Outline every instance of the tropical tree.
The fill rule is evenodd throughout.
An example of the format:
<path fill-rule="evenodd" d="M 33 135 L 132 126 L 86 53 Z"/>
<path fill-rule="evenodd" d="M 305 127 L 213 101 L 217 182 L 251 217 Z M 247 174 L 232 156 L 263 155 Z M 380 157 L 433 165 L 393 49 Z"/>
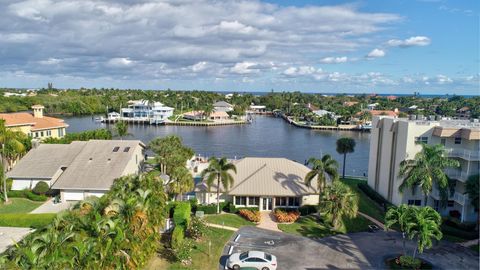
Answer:
<path fill-rule="evenodd" d="M 353 153 L 355 149 L 356 141 L 352 138 L 345 137 L 337 140 L 336 145 L 336 150 L 339 154 L 343 154 L 343 167 L 342 178 L 345 178 L 346 158 L 347 153 Z"/>
<path fill-rule="evenodd" d="M 157 138 L 153 140 L 149 143 L 149 147 L 156 155 L 156 159 L 159 165 L 160 172 L 164 174 L 170 174 L 176 167 L 181 166 L 185 166 L 187 161 L 194 155 L 194 151 L 190 148 L 184 145 L 181 138 L 175 135 L 171 135 L 161 138 Z"/>
<path fill-rule="evenodd" d="M 338 164 L 330 155 L 326 154 L 320 159 L 313 158 L 313 157 L 309 159 L 307 164 L 312 165 L 312 169 L 305 177 L 304 181 L 307 186 L 311 186 L 311 183 L 316 176 L 317 183 L 317 189 L 319 193 L 319 197 L 321 198 L 321 194 L 325 187 L 327 182 L 327 176 L 333 181 L 337 180 L 338 176 L 337 170 L 338 168 Z"/>
<path fill-rule="evenodd" d="M 235 165 L 231 163 L 224 157 L 218 159 L 215 157 L 211 157 L 209 160 L 209 166 L 201 173 L 202 179 L 206 182 L 209 192 L 215 182 L 215 186 L 217 195 L 217 214 L 221 213 L 220 212 L 220 205 L 219 201 L 220 197 L 220 191 L 222 188 L 222 192 L 226 192 L 234 183 L 234 179 L 230 172 L 231 171 L 236 174 L 237 171 Z"/>
<path fill-rule="evenodd" d="M 323 199 L 321 204 L 321 208 L 323 212 L 331 217 L 334 228 L 338 229 L 342 223 L 342 218 L 353 218 L 357 216 L 358 208 L 358 198 L 354 192 L 346 185 L 336 180 L 331 186 L 326 187 L 323 195 Z"/>
<path fill-rule="evenodd" d="M 124 136 L 128 135 L 128 123 L 125 121 L 121 120 L 116 123 L 115 124 L 115 129 L 117 134 L 120 138 L 122 140 Z"/>
<path fill-rule="evenodd" d="M 480 174 L 470 176 L 467 180 L 466 185 L 466 194 L 468 194 L 471 204 L 474 208 L 474 209 L 477 213 L 477 230 L 480 223 L 479 206 L 479 200 L 480 180 Z"/>
<path fill-rule="evenodd" d="M 148 91 L 143 91 L 144 99 L 147 103 L 148 106 L 153 106 L 156 100 L 156 95 L 154 91 L 152 90 Z"/>
<path fill-rule="evenodd" d="M 414 193 L 417 186 L 421 188 L 425 198 L 424 205 L 427 205 L 428 196 L 435 185 L 439 188 L 442 199 L 444 201 L 448 198 L 447 194 L 448 178 L 444 172 L 447 167 L 459 167 L 460 165 L 458 161 L 447 157 L 443 146 L 439 144 L 437 145 L 432 145 L 422 144 L 422 150 L 415 155 L 414 159 L 408 159 L 401 162 L 400 167 L 399 176 L 405 178 L 399 187 L 399 191 L 402 193 L 406 188 L 410 188 Z"/>
<path fill-rule="evenodd" d="M 388 210 L 385 217 L 385 230 L 387 230 L 396 224 L 398 224 L 399 228 L 402 233 L 403 245 L 403 255 L 406 255 L 406 244 L 407 230 L 410 222 L 412 218 L 411 214 L 412 212 L 410 206 L 409 208 L 406 204 L 402 204 L 398 207 L 393 207 Z"/>
<path fill-rule="evenodd" d="M 10 169 L 13 164 L 13 162 L 23 155 L 27 151 L 27 147 L 22 143 L 27 140 L 26 135 L 21 132 L 11 130 L 6 128 L 5 124 L 5 120 L 0 119 L 0 160 L 2 172 L 2 176 L 5 175 L 6 170 Z M 8 199 L 6 183 L 6 178 L 2 177 L 3 187 L 3 192 L 5 203 L 8 203 Z"/>
<path fill-rule="evenodd" d="M 183 194 L 184 193 L 192 190 L 194 186 L 194 183 L 192 175 L 188 169 L 184 166 L 178 166 L 173 169 L 173 170 L 169 176 L 170 176 L 170 180 L 168 184 L 168 192 L 173 195 L 173 199 L 174 198 L 179 194 Z"/>
<path fill-rule="evenodd" d="M 206 104 L 205 104 L 203 108 L 204 114 L 204 116 L 208 119 L 211 114 L 214 110 L 214 108 L 212 104 L 208 103 Z"/>

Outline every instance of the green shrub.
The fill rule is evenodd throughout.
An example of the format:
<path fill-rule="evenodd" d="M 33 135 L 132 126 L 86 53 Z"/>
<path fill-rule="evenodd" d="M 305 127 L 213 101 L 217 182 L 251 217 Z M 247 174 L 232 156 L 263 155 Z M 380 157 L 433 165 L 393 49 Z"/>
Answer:
<path fill-rule="evenodd" d="M 479 238 L 478 237 L 478 232 L 472 231 L 467 231 L 463 230 L 450 226 L 446 224 L 442 224 L 441 227 L 443 234 L 450 235 L 468 240 L 471 240 Z"/>
<path fill-rule="evenodd" d="M 46 182 L 42 181 L 39 181 L 32 190 L 34 194 L 39 195 L 44 195 L 48 192 L 50 188 L 48 184 Z"/>
<path fill-rule="evenodd" d="M 195 198 L 193 198 L 189 200 L 190 206 L 191 204 L 191 209 L 192 213 L 195 213 L 197 209 L 198 204 L 198 200 Z"/>
<path fill-rule="evenodd" d="M 257 211 L 259 211 L 259 207 L 238 207 L 240 208 L 236 208 L 236 213 L 237 213 L 241 210 Z"/>
<path fill-rule="evenodd" d="M 231 213 L 236 213 L 237 211 L 236 207 L 233 203 L 229 203 L 226 207 L 226 212 Z"/>
<path fill-rule="evenodd" d="M 176 226 L 179 225 L 186 227 L 188 227 L 190 222 L 191 212 L 191 207 L 189 202 L 178 202 L 176 206 L 175 207 L 173 217 L 173 221 Z"/>
<path fill-rule="evenodd" d="M 422 263 L 422 261 L 421 260 L 417 258 L 413 258 L 412 256 L 408 256 L 404 255 L 399 257 L 399 262 L 401 266 L 411 269 L 419 269 Z"/>
<path fill-rule="evenodd" d="M 207 227 L 206 228 L 205 222 L 201 219 L 197 217 L 193 216 L 191 220 L 190 225 L 187 230 L 187 234 L 190 238 L 195 239 L 199 239 L 205 235 Z"/>
<path fill-rule="evenodd" d="M 185 227 L 184 227 L 180 225 L 176 225 L 172 233 L 171 242 L 171 246 L 173 249 L 177 249 L 181 244 L 184 241 Z"/>
<path fill-rule="evenodd" d="M 9 227 L 24 227 L 37 228 L 41 228 L 51 223 L 54 218 L 55 218 L 56 214 L 26 214 L 24 213 L 18 214 L 0 214 L 0 226 Z"/>
<path fill-rule="evenodd" d="M 169 202 L 166 206 L 165 210 L 167 214 L 168 218 L 173 218 L 174 211 L 175 207 L 177 204 L 177 202 Z"/>
<path fill-rule="evenodd" d="M 180 244 L 173 249 L 176 259 L 181 262 L 187 264 L 186 262 L 192 261 L 191 260 L 191 255 L 193 248 L 194 245 L 191 239 L 184 239 Z"/>
<path fill-rule="evenodd" d="M 215 204 L 212 204 L 208 205 L 201 205 L 197 206 L 197 211 L 203 211 L 205 215 L 206 214 L 216 214 L 217 206 Z"/>
<path fill-rule="evenodd" d="M 459 220 L 455 218 L 451 217 L 448 217 L 443 220 L 443 224 L 447 225 L 451 227 L 458 228 L 456 229 L 467 231 L 471 231 L 475 230 L 476 224 L 475 222 L 463 222 L 463 223 Z"/>
<path fill-rule="evenodd" d="M 37 195 L 32 192 L 33 191 L 27 190 L 12 190 L 7 193 L 8 197 L 15 198 L 25 198 L 29 199 L 33 201 L 45 201 L 49 198 L 47 196 L 43 195 Z"/>
<path fill-rule="evenodd" d="M 318 206 L 312 205 L 303 205 L 299 207 L 298 210 L 302 216 L 313 214 L 318 212 Z"/>
<path fill-rule="evenodd" d="M 362 191 L 369 197 L 380 205 L 385 207 L 385 209 L 394 205 L 390 203 L 390 202 L 383 197 L 370 187 L 368 184 L 364 183 L 358 183 L 357 185 L 360 190 Z"/>

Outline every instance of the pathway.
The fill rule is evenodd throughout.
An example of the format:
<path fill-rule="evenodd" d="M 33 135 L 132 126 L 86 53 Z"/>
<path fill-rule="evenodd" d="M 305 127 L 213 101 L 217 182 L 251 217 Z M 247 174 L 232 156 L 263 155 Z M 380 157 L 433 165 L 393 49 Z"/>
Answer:
<path fill-rule="evenodd" d="M 372 217 L 366 214 L 359 211 L 358 210 L 358 214 L 364 217 L 369 220 L 375 224 L 384 231 L 385 227 L 383 223 Z"/>
<path fill-rule="evenodd" d="M 33 230 L 29 228 L 9 227 L 0 227 L 0 253 L 2 253 L 10 246 L 18 242 L 25 237 L 25 236 L 34 231 L 35 230 Z"/>
<path fill-rule="evenodd" d="M 468 247 L 479 244 L 479 239 L 473 239 L 475 240 L 465 241 L 467 242 L 457 243 L 460 245 L 464 247 Z"/>
<path fill-rule="evenodd" d="M 261 211 L 261 220 L 257 227 L 260 228 L 275 231 L 280 232 L 282 231 L 278 229 L 277 223 L 273 214 L 273 211 Z"/>
<path fill-rule="evenodd" d="M 70 206 L 74 204 L 75 203 L 69 202 L 63 202 L 54 204 L 51 198 L 44 203 L 29 213 L 33 214 L 52 213 L 57 213 L 64 210 L 69 209 Z"/>
<path fill-rule="evenodd" d="M 233 231 L 237 231 L 239 229 L 237 228 L 232 227 L 216 224 L 210 223 L 206 223 L 207 226 L 217 228 Z"/>

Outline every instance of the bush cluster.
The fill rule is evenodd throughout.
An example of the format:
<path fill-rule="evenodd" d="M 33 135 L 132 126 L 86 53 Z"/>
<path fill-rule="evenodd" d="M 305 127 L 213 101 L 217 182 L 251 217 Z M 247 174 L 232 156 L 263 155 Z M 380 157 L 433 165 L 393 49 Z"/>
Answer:
<path fill-rule="evenodd" d="M 216 214 L 217 206 L 215 204 L 212 204 L 208 205 L 198 205 L 197 207 L 197 211 L 203 211 L 205 215 L 206 214 Z"/>
<path fill-rule="evenodd" d="M 444 217 L 443 224 L 455 228 L 466 231 L 471 231 L 475 230 L 476 226 L 476 223 L 474 222 L 462 222 L 458 219 L 450 217 L 446 217 L 445 219 Z"/>
<path fill-rule="evenodd" d="M 318 206 L 312 205 L 303 205 L 299 207 L 298 210 L 302 216 L 313 214 L 318 212 Z"/>
<path fill-rule="evenodd" d="M 468 231 L 464 230 L 454 227 L 450 226 L 446 224 L 442 224 L 441 227 L 442 233 L 448 235 L 450 235 L 458 237 L 469 240 L 472 240 L 478 238 L 478 232 L 472 231 Z"/>
<path fill-rule="evenodd" d="M 417 258 L 412 258 L 414 257 L 410 256 L 403 255 L 398 258 L 398 260 L 397 264 L 401 264 L 400 265 L 409 269 L 420 269 L 422 262 L 421 260 Z"/>
<path fill-rule="evenodd" d="M 68 144 L 72 142 L 73 141 L 77 141 L 100 140 L 111 140 L 112 138 L 112 134 L 110 130 L 106 129 L 97 129 L 95 130 L 89 130 L 81 132 L 75 133 L 69 133 L 64 136 L 65 137 L 59 138 L 52 138 L 52 137 L 44 139 L 43 143 L 52 144 Z"/>
<path fill-rule="evenodd" d="M 243 217 L 249 221 L 258 223 L 261 219 L 261 215 L 259 211 L 257 210 L 240 209 L 238 212 L 239 215 Z"/>
<path fill-rule="evenodd" d="M 184 227 L 181 225 L 176 225 L 172 233 L 171 240 L 171 246 L 174 250 L 178 248 L 182 243 L 185 237 L 185 227 Z"/>
<path fill-rule="evenodd" d="M 175 209 L 173 215 L 173 221 L 176 227 L 177 226 L 182 226 L 184 229 L 188 227 L 190 223 L 191 213 L 191 206 L 189 202 L 178 202 L 175 207 Z"/>
<path fill-rule="evenodd" d="M 10 190 L 12 191 L 8 191 L 7 195 L 11 198 L 26 198 L 33 201 L 45 201 L 49 198 L 47 196 L 43 195 L 38 195 L 29 190 Z"/>
<path fill-rule="evenodd" d="M 385 207 L 385 209 L 394 205 L 384 198 L 369 186 L 368 184 L 364 183 L 358 183 L 357 185 L 360 190 L 362 191 L 369 197 L 380 205 Z"/>
<path fill-rule="evenodd" d="M 205 235 L 207 227 L 206 228 L 205 222 L 201 219 L 195 216 L 193 216 L 191 220 L 190 225 L 187 229 L 187 233 L 188 237 L 189 237 L 196 240 L 199 239 Z"/>
<path fill-rule="evenodd" d="M 34 194 L 39 195 L 44 195 L 48 192 L 50 188 L 48 184 L 46 182 L 42 181 L 39 181 L 32 190 Z"/>
<path fill-rule="evenodd" d="M 277 208 L 274 211 L 274 215 L 277 221 L 281 223 L 291 223 L 296 221 L 300 216 L 300 212 L 296 210 L 284 211 L 283 209 Z"/>

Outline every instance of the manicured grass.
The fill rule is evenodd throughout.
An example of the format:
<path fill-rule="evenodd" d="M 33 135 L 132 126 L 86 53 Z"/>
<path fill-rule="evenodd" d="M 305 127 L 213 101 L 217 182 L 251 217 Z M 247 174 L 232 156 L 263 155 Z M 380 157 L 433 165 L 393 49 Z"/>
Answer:
<path fill-rule="evenodd" d="M 350 178 L 346 178 L 341 180 L 341 181 L 349 186 L 359 197 L 359 211 L 368 215 L 378 220 L 383 223 L 384 221 L 385 213 L 381 207 L 358 188 L 357 184 L 365 182 L 364 180 L 354 179 Z"/>
<path fill-rule="evenodd" d="M 8 214 L 0 214 L 0 226 L 9 227 L 23 227 L 38 228 L 43 227 L 51 223 L 54 218 L 55 218 L 56 214 L 49 213 L 47 214 L 37 214 L 15 213 L 10 213 Z"/>
<path fill-rule="evenodd" d="M 33 201 L 23 198 L 9 198 L 10 204 L 6 204 L 0 203 L 0 214 L 22 213 L 28 213 L 40 206 L 44 202 L 39 202 Z"/>
<path fill-rule="evenodd" d="M 205 216 L 204 220 L 209 223 L 210 223 L 227 226 L 237 228 L 239 228 L 243 226 L 253 225 L 255 224 L 251 222 L 246 220 L 238 215 L 234 214 L 221 214 L 217 215 L 209 215 Z"/>
<path fill-rule="evenodd" d="M 478 253 L 480 252 L 479 247 L 479 245 L 477 244 L 475 245 L 469 247 L 469 248 L 474 251 Z"/>
<path fill-rule="evenodd" d="M 164 269 L 173 270 L 208 269 L 218 269 L 220 259 L 225 243 L 229 240 L 233 233 L 232 231 L 209 227 L 207 230 L 206 237 L 199 242 L 195 243 L 195 246 L 192 252 L 192 264 L 188 266 L 184 266 L 178 262 L 170 262 L 168 259 L 154 256 L 145 269 Z M 211 245 L 210 255 L 209 253 L 209 241 Z"/>

